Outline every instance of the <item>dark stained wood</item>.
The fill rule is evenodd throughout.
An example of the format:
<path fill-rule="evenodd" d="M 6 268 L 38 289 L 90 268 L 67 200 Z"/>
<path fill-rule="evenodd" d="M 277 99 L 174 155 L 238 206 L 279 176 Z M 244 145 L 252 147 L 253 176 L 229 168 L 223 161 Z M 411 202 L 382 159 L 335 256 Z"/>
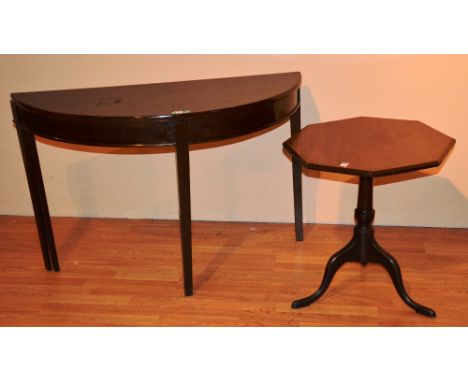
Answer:
<path fill-rule="evenodd" d="M 414 301 L 409 295 L 404 285 L 400 267 L 395 258 L 380 246 L 380 244 L 376 241 L 372 224 L 374 217 L 374 213 L 372 197 L 373 191 L 373 178 L 369 177 L 361 177 L 359 183 L 358 202 L 355 211 L 356 224 L 353 231 L 353 237 L 346 245 L 332 256 L 327 263 L 322 282 L 317 290 L 307 297 L 296 300 L 292 303 L 292 307 L 297 309 L 308 306 L 316 301 L 326 292 L 338 270 L 345 264 L 351 262 L 357 262 L 364 266 L 370 263 L 374 263 L 382 265 L 390 275 L 396 290 L 404 302 L 418 313 L 433 318 L 437 317 L 435 311 Z"/>
<path fill-rule="evenodd" d="M 366 176 L 381 176 L 405 172 L 438 166 L 455 143 L 454 139 L 418 121 L 363 117 L 327 122 L 309 125 L 302 130 L 300 134 L 294 136 L 284 143 L 284 147 L 299 159 L 304 167 L 311 169 Z"/>
<path fill-rule="evenodd" d="M 298 106 L 297 90 L 301 80 L 300 72 L 178 82 L 98 88 L 19 93 L 11 94 L 12 106 L 16 111 L 23 127 L 30 129 L 37 135 L 56 140 L 88 145 L 105 146 L 150 146 L 175 145 L 178 128 L 184 129 L 184 138 L 189 144 L 227 139 L 255 132 L 281 122 L 285 122 Z"/>
<path fill-rule="evenodd" d="M 59 141 L 98 146 L 157 146 L 176 145 L 179 192 L 180 232 L 182 246 L 182 259 L 184 274 L 184 291 L 187 296 L 193 293 L 192 270 L 189 145 L 238 137 L 280 124 L 292 117 L 292 131 L 300 130 L 300 110 L 299 87 L 301 79 L 300 72 L 154 84 L 135 85 L 101 88 L 49 91 L 11 94 L 11 105 L 21 147 L 40 238 L 45 269 L 59 271 L 59 266 L 36 147 L 34 139 L 36 135 Z M 302 223 L 302 205 L 298 199 L 300 184 L 296 178 L 294 185 L 296 227 Z M 300 167 L 296 164 L 296 172 Z"/>
<path fill-rule="evenodd" d="M 190 186 L 189 148 L 188 145 L 182 142 L 176 145 L 176 157 L 178 181 L 179 211 L 179 217 L 181 238 L 182 258 L 182 263 L 184 272 L 184 292 L 186 296 L 191 296 L 193 293 L 192 268 L 192 255 L 191 222 L 191 209 Z"/>
<path fill-rule="evenodd" d="M 281 98 L 297 88 L 300 80 L 300 74 L 297 72 L 277 74 L 184 81 L 135 85 L 79 89 L 15 93 L 11 95 L 12 100 L 24 106 L 48 112 L 71 115 L 104 117 L 177 118 L 172 111 L 190 110 L 190 114 L 208 112 L 213 112 L 224 109 L 237 107 L 241 105 L 255 103 L 266 99 Z"/>
<path fill-rule="evenodd" d="M 292 299 L 310 290 L 311 284 L 319 284 L 329 255 L 347 243 L 353 229 L 349 226 L 304 224 L 304 242 L 294 241 L 294 224 L 193 222 L 194 276 L 195 295 L 187 299 L 181 292 L 183 276 L 180 266 L 180 251 L 178 221 L 110 219 L 53 218 L 58 249 L 62 254 L 62 273 L 44 272 L 33 217 L 0 216 L 0 326 L 11 326 L 468 326 L 468 229 L 377 227 L 376 238 L 398 258 L 405 278 L 405 286 L 414 297 L 437 310 L 438 316 L 434 319 L 415 314 L 399 298 L 386 271 L 378 264 L 369 264 L 364 268 L 355 263 L 345 264 L 337 274 L 324 299 L 319 300 L 308 309 L 292 310 L 289 305 Z"/>
<path fill-rule="evenodd" d="M 382 265 L 390 275 L 396 290 L 403 301 L 416 312 L 431 318 L 437 317 L 435 311 L 414 301 L 409 295 L 404 285 L 400 267 L 396 259 L 380 245 L 375 238 L 372 223 L 375 212 L 373 208 L 373 177 L 399 173 L 436 166 L 440 164 L 454 144 L 455 140 L 418 121 L 412 121 L 365 117 L 349 119 L 310 125 L 284 143 L 284 147 L 292 153 L 293 159 L 300 160 L 304 167 L 319 170 L 360 175 L 357 207 L 355 211 L 356 223 L 351 240 L 342 248 L 331 256 L 326 265 L 322 281 L 317 289 L 309 296 L 294 300 L 291 307 L 297 309 L 306 307 L 317 301 L 326 292 L 338 270 L 346 263 L 357 262 L 364 266 L 371 262 Z"/>
<path fill-rule="evenodd" d="M 34 212 L 38 231 L 45 268 L 50 271 L 53 267 L 55 271 L 59 271 L 59 264 L 56 252 L 54 237 L 50 219 L 50 215 L 45 192 L 39 161 L 36 143 L 34 136 L 29 130 L 23 129 L 17 129 L 18 137 L 24 164 Z"/>
<path fill-rule="evenodd" d="M 303 241 L 303 218 L 302 214 L 303 210 L 302 199 L 302 175 L 301 164 L 299 160 L 295 157 L 293 157 L 292 164 L 293 185 L 294 195 L 294 205 L 295 225 L 296 241 Z M 293 136 L 301 131 L 301 110 L 300 106 L 299 106 L 295 113 L 291 116 L 290 123 L 291 135 Z M 300 104 L 300 89 L 298 89 L 298 99 Z"/>

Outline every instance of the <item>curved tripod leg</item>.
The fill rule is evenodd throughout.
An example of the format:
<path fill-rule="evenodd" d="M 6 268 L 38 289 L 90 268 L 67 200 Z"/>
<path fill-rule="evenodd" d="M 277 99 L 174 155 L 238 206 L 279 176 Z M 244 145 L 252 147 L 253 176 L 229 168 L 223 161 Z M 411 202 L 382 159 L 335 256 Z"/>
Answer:
<path fill-rule="evenodd" d="M 321 284 L 317 291 L 311 295 L 307 297 L 293 301 L 292 308 L 296 309 L 308 306 L 317 300 L 323 295 L 330 285 L 333 278 L 338 269 L 345 263 L 356 259 L 352 251 L 355 244 L 353 240 L 347 244 L 347 245 L 332 256 L 328 261 L 325 270 L 323 279 Z"/>
<path fill-rule="evenodd" d="M 374 260 L 384 266 L 390 275 L 392 279 L 394 285 L 399 295 L 404 302 L 418 313 L 432 318 L 436 317 L 436 313 L 431 309 L 417 303 L 410 298 L 404 287 L 400 268 L 398 262 L 375 241 L 373 243 L 377 253 L 376 254 Z"/>

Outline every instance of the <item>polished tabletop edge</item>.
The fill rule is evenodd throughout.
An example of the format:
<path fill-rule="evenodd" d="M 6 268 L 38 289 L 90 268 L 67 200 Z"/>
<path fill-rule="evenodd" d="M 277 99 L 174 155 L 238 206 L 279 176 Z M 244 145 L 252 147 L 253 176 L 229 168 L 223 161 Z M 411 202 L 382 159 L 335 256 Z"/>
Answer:
<path fill-rule="evenodd" d="M 80 117 L 110 117 L 178 119 L 199 113 L 211 113 L 243 106 L 269 100 L 276 100 L 289 94 L 300 86 L 301 80 L 301 72 L 278 73 L 243 76 L 155 83 L 72 89 L 26 92 L 11 93 L 11 102 L 19 106 L 34 111 L 46 113 L 68 115 Z"/>
<path fill-rule="evenodd" d="M 99 86 L 83 88 L 52 89 L 50 90 L 38 91 L 16 92 L 10 93 L 11 96 L 26 94 L 31 94 L 35 93 L 38 94 L 54 92 L 64 92 L 75 91 L 88 90 L 109 89 L 113 89 L 133 87 L 143 86 L 150 85 L 159 85 L 184 84 L 197 83 L 202 82 L 223 80 L 240 79 L 249 79 L 257 77 L 281 76 L 284 75 L 298 75 L 301 80 L 301 72 L 297 72 L 285 72 L 277 73 L 259 74 L 242 76 L 224 77 L 207 78 L 187 80 L 173 81 L 162 82 L 154 83 L 146 83 L 121 85 L 103 86 Z"/>
<path fill-rule="evenodd" d="M 283 143 L 285 150 L 298 159 L 305 168 L 314 170 L 370 177 L 389 175 L 439 166 L 456 143 L 455 139 L 417 120 L 371 117 L 354 117 L 345 119 L 323 122 L 308 125 Z"/>

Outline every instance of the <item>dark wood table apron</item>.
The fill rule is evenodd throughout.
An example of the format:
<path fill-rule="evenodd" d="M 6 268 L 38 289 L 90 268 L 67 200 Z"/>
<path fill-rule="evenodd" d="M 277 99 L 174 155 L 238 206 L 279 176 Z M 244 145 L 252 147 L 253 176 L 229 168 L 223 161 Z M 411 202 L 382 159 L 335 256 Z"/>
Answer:
<path fill-rule="evenodd" d="M 177 165 L 180 224 L 185 295 L 193 295 L 192 274 L 191 218 L 189 161 L 189 144 L 218 141 L 238 137 L 277 125 L 291 120 L 291 134 L 300 132 L 300 88 L 301 76 L 299 72 L 266 75 L 111 87 L 22 93 L 11 93 L 11 106 L 20 144 L 38 230 L 45 268 L 60 271 L 34 135 L 63 142 L 93 146 L 128 147 L 151 146 L 175 146 Z M 293 170 L 296 240 L 302 240 L 302 217 L 301 172 L 299 161 L 293 161 Z"/>

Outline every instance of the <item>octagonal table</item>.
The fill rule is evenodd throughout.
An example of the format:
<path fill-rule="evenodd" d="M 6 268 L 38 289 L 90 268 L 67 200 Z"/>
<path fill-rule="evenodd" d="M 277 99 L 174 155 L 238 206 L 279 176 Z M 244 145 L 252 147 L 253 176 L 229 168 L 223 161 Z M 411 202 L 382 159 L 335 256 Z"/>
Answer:
<path fill-rule="evenodd" d="M 375 212 L 373 208 L 373 178 L 375 177 L 401 173 L 439 166 L 455 143 L 454 139 L 418 121 L 363 117 L 347 119 L 309 125 L 300 132 L 283 143 L 286 150 L 306 168 L 310 169 L 355 175 L 359 176 L 358 202 L 355 211 L 356 224 L 354 228 L 353 236 L 349 243 L 330 258 L 326 266 L 322 282 L 317 291 L 307 297 L 294 301 L 291 307 L 298 308 L 308 306 L 322 296 L 328 288 L 337 270 L 346 262 L 359 262 L 363 265 L 372 262 L 382 264 L 390 274 L 397 292 L 404 302 L 418 313 L 434 318 L 437 314 L 431 309 L 417 303 L 410 298 L 404 287 L 400 269 L 398 262 L 376 242 L 372 225 Z"/>

